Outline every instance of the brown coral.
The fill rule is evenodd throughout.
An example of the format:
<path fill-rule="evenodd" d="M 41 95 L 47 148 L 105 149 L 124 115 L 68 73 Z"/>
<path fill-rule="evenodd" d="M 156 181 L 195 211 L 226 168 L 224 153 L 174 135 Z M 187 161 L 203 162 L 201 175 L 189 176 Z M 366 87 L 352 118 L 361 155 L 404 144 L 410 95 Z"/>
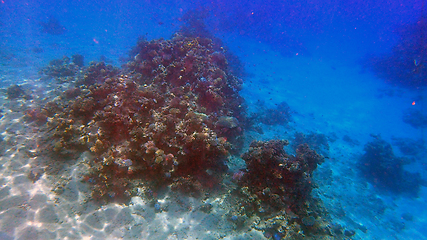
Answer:
<path fill-rule="evenodd" d="M 154 187 L 167 185 L 173 183 L 174 188 L 196 191 L 202 191 L 203 187 L 215 187 L 220 181 L 222 173 L 226 170 L 225 160 L 228 153 L 240 148 L 236 144 L 243 131 L 237 128 L 238 123 L 243 117 L 242 99 L 238 93 L 241 81 L 230 73 L 219 46 L 215 46 L 210 39 L 190 38 L 177 35 L 171 40 L 156 40 L 138 43 L 136 54 L 122 72 L 102 63 L 91 63 L 80 81 L 83 85 L 66 90 L 63 97 L 46 104 L 41 110 L 49 119 L 45 136 L 53 145 L 53 153 L 74 157 L 76 153 L 90 150 L 94 156 L 92 172 L 86 179 L 94 184 L 94 197 L 101 199 L 121 198 L 130 196 L 134 180 L 143 181 Z M 229 125 L 219 124 L 228 118 Z M 38 119 L 37 115 L 31 114 L 31 118 Z"/>
<path fill-rule="evenodd" d="M 250 146 L 249 151 L 243 154 L 242 157 L 246 162 L 247 166 L 246 172 L 238 183 L 243 186 L 248 186 L 252 193 L 253 193 L 270 207 L 277 209 L 289 208 L 295 212 L 303 211 L 306 207 L 305 202 L 311 192 L 312 186 L 311 177 L 312 173 L 317 167 L 317 165 L 323 162 L 324 158 L 309 148 L 307 144 L 302 144 L 297 147 L 295 155 L 290 155 L 284 150 L 284 146 L 288 145 L 288 142 L 283 140 L 272 140 L 267 142 L 257 141 L 253 141 Z"/>

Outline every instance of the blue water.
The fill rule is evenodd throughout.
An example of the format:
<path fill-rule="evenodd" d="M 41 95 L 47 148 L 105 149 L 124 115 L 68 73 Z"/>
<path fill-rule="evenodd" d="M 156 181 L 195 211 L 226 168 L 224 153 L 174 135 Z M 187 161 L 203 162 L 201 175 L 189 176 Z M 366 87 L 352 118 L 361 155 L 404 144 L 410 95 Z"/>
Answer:
<path fill-rule="evenodd" d="M 329 147 L 321 153 L 328 157 L 314 174 L 313 179 L 319 185 L 311 194 L 321 199 L 333 222 L 357 231 L 350 239 L 427 239 L 427 210 L 426 174 L 427 150 L 425 133 L 427 126 L 427 81 L 425 77 L 415 83 L 392 81 L 393 76 L 381 76 L 366 64 L 370 57 L 397 54 L 394 47 L 401 42 L 401 37 L 416 38 L 404 31 L 410 26 L 416 25 L 427 13 L 422 0 L 395 1 L 356 1 L 334 0 L 292 1 L 267 0 L 239 1 L 169 1 L 165 0 L 123 1 L 46 1 L 0 0 L 0 87 L 6 89 L 13 84 L 23 84 L 27 89 L 33 85 L 44 89 L 38 72 L 52 60 L 76 54 L 84 55 L 86 66 L 91 61 L 104 61 L 118 67 L 122 65 L 130 50 L 141 36 L 148 40 L 163 38 L 168 39 L 186 23 L 186 14 L 193 10 L 197 19 L 206 24 L 206 32 L 222 40 L 228 50 L 240 59 L 244 66 L 242 95 L 248 108 L 248 113 L 274 108 L 285 101 L 292 111 L 292 119 L 288 124 L 278 125 L 258 124 L 262 132 L 250 130 L 246 133 L 246 146 L 251 140 L 293 139 L 296 132 L 327 135 Z M 379 137 L 391 145 L 394 155 L 405 163 L 394 163 L 403 166 L 404 174 L 416 173 L 420 175 L 418 195 L 412 196 L 390 191 L 362 176 L 357 162 L 365 152 L 365 145 Z M 413 49 L 414 63 L 399 71 L 408 71 L 408 76 L 425 70 L 422 60 L 427 58 L 414 39 Z M 0 239 L 29 238 L 31 230 L 22 236 L 1 224 Z M 414 110 L 422 114 L 416 120 L 425 122 L 416 128 L 403 120 L 406 113 Z M 413 147 L 417 142 L 417 154 L 409 154 L 399 147 L 399 138 Z M 2 129 L 25 127 L 24 122 L 8 122 L 3 118 Z M 223 231 L 222 238 L 241 239 L 231 231 Z M 9 208 L 4 201 L 0 201 L 0 218 Z M 3 113 L 9 111 L 7 98 L 3 97 Z M 33 222 L 32 227 L 39 232 L 46 227 Z M 7 172 L 3 172 L 2 185 L 7 186 Z M 191 235 L 191 229 L 186 233 L 189 240 L 203 235 Z M 50 236 L 54 239 L 61 235 L 38 234 L 39 238 Z M 104 235 L 93 234 L 92 239 L 102 239 Z M 276 233 L 269 239 L 281 239 Z M 238 162 L 229 165 L 243 166 Z M 390 69 L 400 67 L 391 64 Z"/>

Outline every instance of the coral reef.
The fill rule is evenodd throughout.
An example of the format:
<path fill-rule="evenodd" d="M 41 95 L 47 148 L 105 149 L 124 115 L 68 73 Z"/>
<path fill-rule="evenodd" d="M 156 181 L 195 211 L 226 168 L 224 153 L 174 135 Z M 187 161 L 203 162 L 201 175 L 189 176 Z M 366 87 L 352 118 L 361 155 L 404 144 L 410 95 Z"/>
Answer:
<path fill-rule="evenodd" d="M 196 10 L 195 9 L 189 10 L 183 14 L 181 19 L 184 23 L 179 31 L 182 36 L 195 38 L 198 37 L 204 38 L 211 39 L 215 45 L 222 47 L 223 56 L 219 55 L 215 55 L 214 57 L 222 58 L 226 57 L 229 72 L 238 77 L 243 77 L 246 73 L 244 67 L 244 65 L 237 56 L 232 54 L 232 52 L 228 49 L 226 45 L 222 43 L 222 40 L 216 37 L 210 32 L 206 26 L 205 21 L 208 16 L 209 16 L 210 10 L 201 8 Z"/>
<path fill-rule="evenodd" d="M 259 100 L 258 100 L 256 104 L 257 110 L 256 112 L 252 113 L 249 120 L 251 120 L 252 125 L 254 125 L 260 122 L 267 125 L 285 125 L 292 121 L 292 114 L 293 112 L 289 106 L 286 102 L 282 102 L 278 104 L 277 104 L 275 108 L 268 108 L 266 107 L 264 102 Z"/>
<path fill-rule="evenodd" d="M 325 134 L 312 132 L 306 135 L 306 134 L 300 132 L 296 132 L 294 136 L 294 141 L 293 139 L 292 145 L 293 149 L 297 149 L 301 144 L 308 144 L 308 146 L 316 151 L 321 153 L 322 155 L 326 156 L 329 150 L 329 141 L 334 140 L 333 136 L 331 137 L 326 136 Z"/>
<path fill-rule="evenodd" d="M 343 235 L 330 227 L 326 212 L 319 201 L 311 196 L 313 171 L 324 159 L 306 144 L 297 145 L 294 156 L 285 152 L 286 141 L 253 142 L 248 152 L 242 155 L 248 167 L 232 176 L 227 175 L 226 161 L 230 154 L 238 154 L 244 145 L 243 135 L 251 120 L 246 117 L 244 102 L 239 93 L 243 81 L 233 74 L 224 49 L 218 42 L 205 37 L 193 36 L 178 33 L 170 40 L 139 40 L 136 47 L 132 49 L 127 63 L 120 69 L 101 62 L 91 62 L 87 68 L 83 67 L 83 59 L 77 55 L 73 60 L 66 58 L 52 63 L 41 72 L 62 82 L 67 81 L 74 84 L 64 84 L 62 94 L 26 111 L 26 119 L 35 123 L 42 136 L 36 140 L 39 158 L 33 162 L 27 176 L 34 183 L 41 178 L 44 170 L 48 174 L 56 174 L 61 171 L 61 166 L 77 159 L 83 170 L 78 176 L 91 187 L 92 198 L 103 203 L 113 201 L 127 202 L 131 196 L 138 195 L 149 201 L 156 213 L 166 212 L 168 208 L 157 199 L 167 188 L 198 197 L 219 189 L 229 189 L 230 199 L 224 197 L 225 202 L 230 201 L 236 202 L 226 217 L 239 230 L 251 223 L 253 228 L 264 231 L 266 237 L 292 239 L 318 235 L 323 237 Z M 284 124 L 290 121 L 290 110 L 286 103 L 282 103 L 267 116 L 275 119 L 265 124 Z M 226 186 L 223 177 L 233 178 L 239 185 Z M 199 210 L 208 214 L 214 206 L 207 202 Z M 60 195 L 63 189 L 59 187 L 52 191 Z"/>
<path fill-rule="evenodd" d="M 379 189 L 396 194 L 402 194 L 410 196 L 417 196 L 420 188 L 421 180 L 419 173 L 412 173 L 405 170 L 404 165 L 408 163 L 408 159 L 396 157 L 393 152 L 392 146 L 378 136 L 373 136 L 374 140 L 366 144 L 364 148 L 365 153 L 360 157 L 358 166 L 363 176 L 376 187 Z"/>
<path fill-rule="evenodd" d="M 120 69 L 111 65 L 107 64 L 104 63 L 106 62 L 90 62 L 89 66 L 84 72 L 83 77 L 78 79 L 76 82 L 76 86 L 80 86 L 83 85 L 87 87 L 88 87 L 96 83 L 100 84 L 104 82 L 105 79 L 113 77 L 119 74 L 120 70 Z"/>
<path fill-rule="evenodd" d="M 84 56 L 78 54 L 71 56 L 71 59 L 65 55 L 62 59 L 55 59 L 50 61 L 49 65 L 39 71 L 39 73 L 47 77 L 53 78 L 61 82 L 69 82 L 75 80 L 75 76 L 81 71 L 84 64 Z"/>
<path fill-rule="evenodd" d="M 122 70 L 100 63 L 91 63 L 77 81 L 79 87 L 71 87 L 59 97 L 40 108 L 27 110 L 27 118 L 41 124 L 45 123 L 44 141 L 41 141 L 41 152 L 48 152 L 56 158 L 71 159 L 85 151 L 90 151 L 93 156 L 90 174 L 84 179 L 94 185 L 93 195 L 96 199 L 109 200 L 128 199 L 133 193 L 134 187 L 143 182 L 154 189 L 170 185 L 173 189 L 177 189 L 191 194 L 218 187 L 224 172 L 227 168 L 225 161 L 229 152 L 238 152 L 241 146 L 243 131 L 239 123 L 245 120 L 243 101 L 239 94 L 243 82 L 228 71 L 227 61 L 220 47 L 213 44 L 210 39 L 185 37 L 177 34 L 170 40 L 140 41 L 134 50 L 136 54 Z M 51 64 L 48 72 L 56 76 L 63 76 L 55 66 L 71 66 L 67 59 L 57 64 Z"/>

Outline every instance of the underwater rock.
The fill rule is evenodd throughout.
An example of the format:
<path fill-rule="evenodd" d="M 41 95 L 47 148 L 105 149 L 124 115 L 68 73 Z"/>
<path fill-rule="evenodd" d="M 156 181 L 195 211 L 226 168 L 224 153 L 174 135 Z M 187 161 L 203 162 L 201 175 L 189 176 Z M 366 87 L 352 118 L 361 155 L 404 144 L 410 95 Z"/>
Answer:
<path fill-rule="evenodd" d="M 81 64 L 78 59 L 73 58 L 73 61 L 69 58 L 70 57 L 65 56 L 61 59 L 55 59 L 51 61 L 50 61 L 49 65 L 43 68 L 39 71 L 39 74 L 44 75 L 48 77 L 54 78 L 59 81 L 62 82 L 66 82 L 75 81 L 75 76 L 79 73 L 81 66 L 77 65 Z M 74 62 L 75 61 L 77 61 L 77 64 Z"/>

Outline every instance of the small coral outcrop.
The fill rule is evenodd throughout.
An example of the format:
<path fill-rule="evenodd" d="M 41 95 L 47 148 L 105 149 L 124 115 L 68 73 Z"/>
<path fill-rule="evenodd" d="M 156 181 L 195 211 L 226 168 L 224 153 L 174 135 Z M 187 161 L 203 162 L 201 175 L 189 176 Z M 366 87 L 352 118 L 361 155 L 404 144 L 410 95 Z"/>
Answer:
<path fill-rule="evenodd" d="M 31 99 L 31 97 L 29 93 L 21 86 L 19 85 L 13 84 L 6 89 L 6 95 L 9 100 L 22 98 L 23 99 L 27 100 Z"/>
<path fill-rule="evenodd" d="M 271 140 L 269 141 L 253 141 L 248 151 L 242 155 L 248 167 L 240 173 L 236 173 L 234 177 L 237 181 L 240 188 L 235 190 L 236 199 L 234 204 L 236 207 L 228 213 L 230 221 L 238 228 L 244 226 L 245 222 L 254 221 L 252 227 L 263 232 L 267 238 L 278 239 L 326 239 L 330 238 L 339 239 L 345 239 L 342 227 L 334 229 L 330 219 L 320 200 L 310 195 L 314 186 L 312 178 L 313 171 L 324 161 L 324 157 L 318 154 L 306 144 L 299 144 L 294 155 L 287 153 L 285 147 L 289 142 L 285 140 Z"/>
<path fill-rule="evenodd" d="M 402 158 L 395 156 L 391 145 L 378 136 L 373 136 L 374 140 L 366 144 L 364 148 L 365 153 L 359 158 L 358 166 L 362 175 L 377 188 L 393 194 L 402 194 L 410 196 L 417 196 L 420 188 L 421 180 L 419 173 L 411 173 L 404 169 L 404 165 L 408 163 L 408 159 Z"/>
<path fill-rule="evenodd" d="M 55 59 L 50 61 L 49 65 L 41 69 L 39 72 L 42 75 L 46 78 L 53 78 L 60 82 L 70 82 L 74 81 L 76 76 L 80 73 L 84 65 L 84 56 L 77 54 L 70 57 L 65 56 L 61 59 Z"/>
<path fill-rule="evenodd" d="M 313 187 L 311 178 L 314 170 L 324 161 L 323 157 L 312 150 L 306 144 L 302 144 L 297 147 L 295 155 L 291 155 L 286 152 L 284 148 L 288 143 L 288 141 L 282 140 L 272 140 L 267 142 L 259 141 L 252 142 L 248 151 L 241 156 L 246 162 L 247 166 L 246 171 L 239 183 L 241 186 L 246 187 L 261 200 L 265 204 L 264 208 L 281 209 L 288 208 L 297 213 L 302 210 L 306 209 L 305 203 L 309 196 Z"/>

